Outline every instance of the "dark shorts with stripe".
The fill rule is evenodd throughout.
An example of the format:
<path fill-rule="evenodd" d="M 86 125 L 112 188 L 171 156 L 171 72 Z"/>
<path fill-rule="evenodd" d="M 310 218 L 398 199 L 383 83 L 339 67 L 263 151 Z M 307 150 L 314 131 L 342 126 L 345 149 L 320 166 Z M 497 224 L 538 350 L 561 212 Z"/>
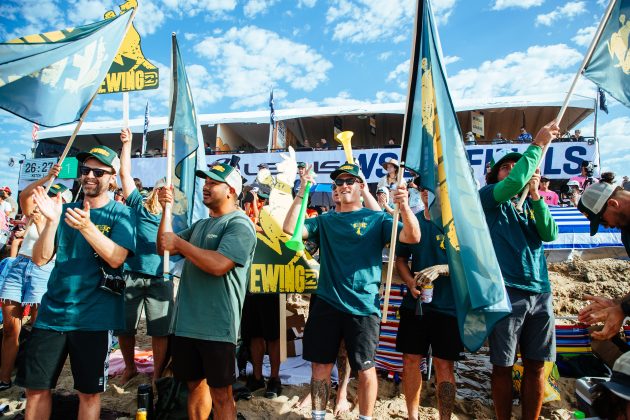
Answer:
<path fill-rule="evenodd" d="M 85 394 L 94 394 L 106 391 L 109 363 L 109 353 L 112 335 L 111 331 L 75 331 L 61 332 L 33 327 L 32 333 L 26 344 L 24 361 L 18 369 L 16 384 L 28 389 L 43 390 L 55 388 L 60 374 L 67 358 L 69 356 L 74 385 L 74 389 Z"/>

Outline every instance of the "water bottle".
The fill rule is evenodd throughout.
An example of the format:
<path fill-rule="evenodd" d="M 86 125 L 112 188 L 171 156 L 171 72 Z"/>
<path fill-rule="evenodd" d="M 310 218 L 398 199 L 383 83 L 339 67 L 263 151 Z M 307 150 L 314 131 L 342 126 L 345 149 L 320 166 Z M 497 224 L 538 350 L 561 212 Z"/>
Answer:
<path fill-rule="evenodd" d="M 136 420 L 138 415 L 144 415 L 144 418 L 140 419 L 146 419 L 151 420 L 153 412 L 153 390 L 151 384 L 142 384 L 138 386 L 137 395 L 137 403 L 138 411 L 136 415 Z M 144 414 L 140 414 L 142 410 L 144 410 Z"/>
<path fill-rule="evenodd" d="M 433 292 L 433 286 L 432 282 L 427 284 L 423 284 L 422 286 L 421 297 L 423 303 L 428 303 L 432 302 Z"/>

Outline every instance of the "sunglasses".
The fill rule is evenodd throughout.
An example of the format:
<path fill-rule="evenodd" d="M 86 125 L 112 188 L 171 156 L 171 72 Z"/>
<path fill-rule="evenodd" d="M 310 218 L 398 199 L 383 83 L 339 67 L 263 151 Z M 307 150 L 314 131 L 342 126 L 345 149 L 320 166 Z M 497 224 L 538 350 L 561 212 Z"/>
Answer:
<path fill-rule="evenodd" d="M 344 184 L 348 185 L 352 185 L 356 183 L 354 182 L 361 182 L 356 178 L 338 178 L 334 180 L 334 183 L 335 185 L 340 187 L 344 185 Z"/>
<path fill-rule="evenodd" d="M 81 175 L 86 176 L 90 174 L 91 171 L 93 173 L 95 177 L 100 178 L 105 174 L 106 174 L 112 175 L 113 173 L 112 172 L 97 168 L 93 168 L 86 166 L 81 165 L 80 167 L 79 165 L 79 170 Z"/>

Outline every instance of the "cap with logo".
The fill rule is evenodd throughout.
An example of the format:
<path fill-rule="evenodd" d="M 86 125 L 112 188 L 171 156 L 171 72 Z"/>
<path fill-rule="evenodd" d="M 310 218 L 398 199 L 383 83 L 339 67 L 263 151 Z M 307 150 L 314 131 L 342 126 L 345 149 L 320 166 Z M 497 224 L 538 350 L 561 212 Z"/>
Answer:
<path fill-rule="evenodd" d="M 304 162 L 297 162 L 297 167 L 300 168 L 304 168 L 306 167 L 306 163 Z"/>
<path fill-rule="evenodd" d="M 56 194 L 61 194 L 61 196 L 65 203 L 69 203 L 72 202 L 73 197 L 72 193 L 65 185 L 56 183 L 52 185 L 49 190 L 48 193 L 49 196 L 54 197 L 58 195 Z"/>
<path fill-rule="evenodd" d="M 609 381 L 603 383 L 602 385 L 621 398 L 626 400 L 630 400 L 630 351 L 621 355 L 615 362 L 612 371 L 612 375 Z"/>
<path fill-rule="evenodd" d="M 582 195 L 578 204 L 578 210 L 584 214 L 590 221 L 590 232 L 591 236 L 596 234 L 603 215 L 606 209 L 608 200 L 616 190 L 617 186 L 606 182 L 601 182 L 592 185 L 586 189 Z"/>
<path fill-rule="evenodd" d="M 242 190 L 242 178 L 240 173 L 237 168 L 235 168 L 224 163 L 218 163 L 210 167 L 208 171 L 198 170 L 196 172 L 196 177 L 209 178 L 219 182 L 225 183 L 234 189 L 238 197 Z"/>
<path fill-rule="evenodd" d="M 492 168 L 497 167 L 506 160 L 517 161 L 522 157 L 522 153 L 515 152 L 509 149 L 500 149 L 502 150 L 494 151 L 492 159 L 490 163 Z"/>
<path fill-rule="evenodd" d="M 119 173 L 120 169 L 120 160 L 117 155 L 113 150 L 106 146 L 101 146 L 92 147 L 88 152 L 82 152 L 78 153 L 76 157 L 79 162 L 84 163 L 87 159 L 92 158 L 96 159 L 102 163 L 114 169 L 115 173 Z"/>
<path fill-rule="evenodd" d="M 331 173 L 330 177 L 333 181 L 340 175 L 344 173 L 351 175 L 360 179 L 365 182 L 364 177 L 358 165 L 346 162 L 340 166 L 334 171 Z"/>

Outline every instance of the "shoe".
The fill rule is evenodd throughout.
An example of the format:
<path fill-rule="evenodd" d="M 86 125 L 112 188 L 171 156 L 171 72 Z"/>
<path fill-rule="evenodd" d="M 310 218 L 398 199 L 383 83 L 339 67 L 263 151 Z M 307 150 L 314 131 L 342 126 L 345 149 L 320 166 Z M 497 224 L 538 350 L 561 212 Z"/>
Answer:
<path fill-rule="evenodd" d="M 273 399 L 281 395 L 282 389 L 282 387 L 281 382 L 279 378 L 270 378 L 267 383 L 265 394 L 265 397 L 269 399 Z"/>
<path fill-rule="evenodd" d="M 258 381 L 254 376 L 253 376 L 249 376 L 246 382 L 246 386 L 249 391 L 253 393 L 254 392 L 259 389 L 261 389 L 265 387 L 265 383 L 264 378 L 261 377 Z"/>
<path fill-rule="evenodd" d="M 0 381 L 0 392 L 3 391 L 4 391 L 12 387 L 12 383 L 11 381 L 7 382 Z"/>

